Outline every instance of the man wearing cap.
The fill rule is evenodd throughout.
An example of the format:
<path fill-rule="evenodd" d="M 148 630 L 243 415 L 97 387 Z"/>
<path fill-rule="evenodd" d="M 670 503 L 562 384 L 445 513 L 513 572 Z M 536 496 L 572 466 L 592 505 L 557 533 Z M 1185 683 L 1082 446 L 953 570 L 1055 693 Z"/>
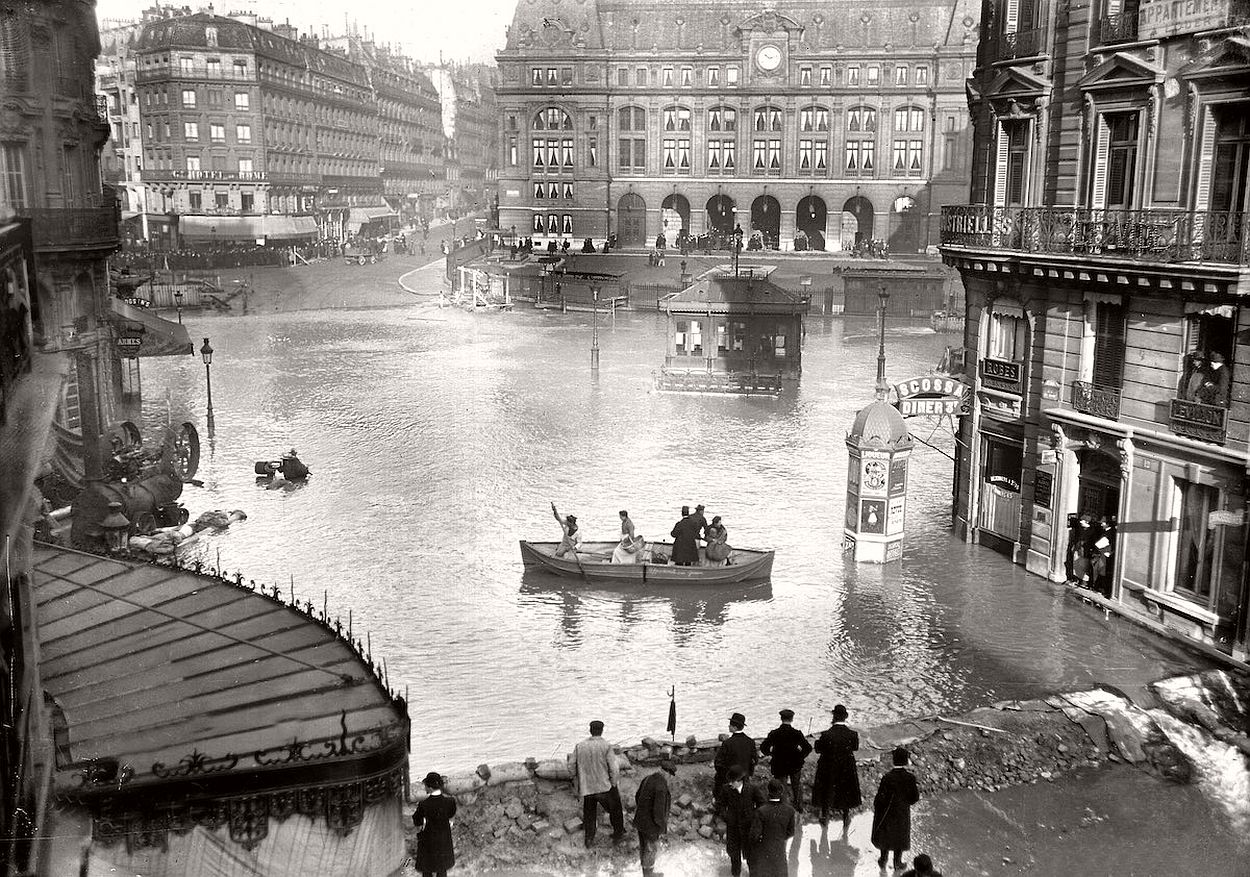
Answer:
<path fill-rule="evenodd" d="M 667 833 L 667 821 L 671 804 L 671 794 L 665 774 L 676 775 L 676 762 L 670 758 L 664 758 L 660 764 L 660 769 L 645 777 L 640 784 L 635 797 L 636 808 L 633 822 L 638 834 L 641 866 L 644 877 L 662 877 L 661 873 L 654 870 L 655 866 L 658 840 L 660 836 Z"/>
<path fill-rule="evenodd" d="M 618 787 L 619 777 L 619 767 L 611 744 L 602 737 L 604 726 L 602 721 L 594 720 L 589 724 L 590 736 L 576 745 L 573 754 L 573 781 L 583 801 L 583 829 L 586 848 L 592 846 L 596 834 L 598 809 L 601 804 L 609 815 L 613 831 L 612 838 L 613 843 L 619 843 L 625 836 L 623 809 Z"/>
<path fill-rule="evenodd" d="M 886 866 L 888 855 L 893 850 L 895 870 L 903 867 L 902 854 L 910 848 L 910 809 L 919 799 L 918 783 L 915 776 L 907 769 L 909 754 L 906 749 L 897 746 L 892 753 L 893 769 L 882 777 L 873 804 L 873 822 L 870 842 L 881 851 L 878 864 L 883 870 Z"/>
<path fill-rule="evenodd" d="M 755 741 L 744 733 L 745 717 L 740 713 L 734 712 L 729 721 L 730 735 L 723 740 L 714 761 L 715 774 L 713 791 L 715 797 L 726 781 L 729 769 L 736 765 L 742 768 L 745 777 L 749 782 L 758 758 Z"/>
<path fill-rule="evenodd" d="M 760 754 L 771 757 L 770 768 L 773 777 L 789 785 L 791 802 L 796 812 L 803 813 L 803 803 L 801 775 L 803 763 L 812 750 L 812 746 L 803 733 L 792 726 L 794 710 L 784 709 L 780 711 L 781 725 L 770 732 L 760 747 Z"/>
<path fill-rule="evenodd" d="M 726 825 L 725 844 L 730 861 L 732 877 L 739 877 L 744 856 L 750 861 L 750 833 L 756 810 L 766 802 L 766 795 L 758 786 L 747 781 L 745 772 L 741 766 L 733 765 L 727 772 L 725 785 L 721 791 L 719 812 Z"/>
<path fill-rule="evenodd" d="M 786 849 L 786 841 L 794 836 L 798 820 L 796 811 L 784 800 L 786 796 L 785 787 L 779 779 L 769 780 L 767 795 L 768 801 L 756 811 L 752 824 L 751 835 L 751 877 L 788 877 L 789 870 Z"/>

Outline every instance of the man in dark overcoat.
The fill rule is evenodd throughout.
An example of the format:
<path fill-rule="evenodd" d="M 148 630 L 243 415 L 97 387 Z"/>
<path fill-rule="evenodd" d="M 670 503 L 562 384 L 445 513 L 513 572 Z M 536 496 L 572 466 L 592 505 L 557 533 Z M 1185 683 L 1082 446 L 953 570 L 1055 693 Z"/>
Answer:
<path fill-rule="evenodd" d="M 744 856 L 750 862 L 750 833 L 757 809 L 766 802 L 766 795 L 758 786 L 748 781 L 742 766 L 734 765 L 728 770 L 727 779 L 720 796 L 720 814 L 726 825 L 725 843 L 733 877 L 739 877 Z"/>
<path fill-rule="evenodd" d="M 781 725 L 770 732 L 759 748 L 762 755 L 771 757 L 770 768 L 773 777 L 789 785 L 791 803 L 797 813 L 802 813 L 803 801 L 801 773 L 804 762 L 813 747 L 804 734 L 792 725 L 794 710 L 784 709 L 780 711 Z"/>
<path fill-rule="evenodd" d="M 660 769 L 645 777 L 640 784 L 635 797 L 635 813 L 633 821 L 638 834 L 641 867 L 644 877 L 662 877 L 654 870 L 659 836 L 667 833 L 667 821 L 671 804 L 671 794 L 665 774 L 676 775 L 676 761 L 666 757 L 660 764 Z"/>
<path fill-rule="evenodd" d="M 789 870 L 785 842 L 795 834 L 798 819 L 796 811 L 784 800 L 786 796 L 785 787 L 779 779 L 769 780 L 766 803 L 757 810 L 752 824 L 750 869 L 752 877 L 788 877 Z"/>
<path fill-rule="evenodd" d="M 674 526 L 670 534 L 674 540 L 671 559 L 675 565 L 689 566 L 697 563 L 699 559 L 697 540 L 698 530 L 692 523 L 692 515 L 690 515 L 688 506 L 682 506 L 682 518 Z"/>
<path fill-rule="evenodd" d="M 713 792 L 714 798 L 725 783 L 729 769 L 736 765 L 742 768 L 745 777 L 749 782 L 758 759 L 758 754 L 755 741 L 744 733 L 745 717 L 740 713 L 733 713 L 729 719 L 730 735 L 721 743 L 714 760 L 715 774 Z"/>
<path fill-rule="evenodd" d="M 859 747 L 858 733 L 846 726 L 848 711 L 844 705 L 838 703 L 832 711 L 833 725 L 822 733 L 815 743 L 815 750 L 818 755 L 813 791 L 813 806 L 818 810 L 820 825 L 826 825 L 831 811 L 841 811 L 844 832 L 849 830 L 851 811 L 861 805 L 862 799 L 855 754 Z"/>
<path fill-rule="evenodd" d="M 892 850 L 894 867 L 899 870 L 903 867 L 902 854 L 910 848 L 910 809 L 919 799 L 918 783 L 915 776 L 907 769 L 909 754 L 906 749 L 897 746 L 892 753 L 893 769 L 882 777 L 873 805 L 873 823 L 871 835 L 871 843 L 881 851 L 877 864 L 882 868 L 886 867 L 888 855 Z"/>

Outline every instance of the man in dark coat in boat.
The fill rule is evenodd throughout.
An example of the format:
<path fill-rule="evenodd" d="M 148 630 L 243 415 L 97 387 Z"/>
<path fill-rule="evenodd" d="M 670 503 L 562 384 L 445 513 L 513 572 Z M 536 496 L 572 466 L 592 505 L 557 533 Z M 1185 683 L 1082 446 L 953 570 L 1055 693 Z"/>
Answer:
<path fill-rule="evenodd" d="M 751 877 L 788 877 L 789 871 L 785 842 L 795 834 L 798 818 L 795 810 L 785 801 L 786 793 L 781 781 L 774 779 L 768 783 L 768 801 L 756 811 L 752 825 L 751 836 L 752 851 L 750 861 Z"/>
<path fill-rule="evenodd" d="M 881 851 L 877 864 L 882 868 L 886 867 L 888 855 L 892 850 L 895 870 L 903 867 L 902 854 L 910 848 L 910 809 L 919 799 L 918 783 L 915 776 L 907 769 L 909 754 L 905 748 L 897 747 L 892 752 L 893 769 L 882 777 L 873 805 L 873 823 L 871 835 L 871 843 Z"/>
<path fill-rule="evenodd" d="M 697 540 L 697 536 L 700 531 L 692 523 L 693 517 L 689 512 L 689 506 L 682 506 L 682 519 L 675 524 L 670 534 L 674 540 L 671 561 L 676 565 L 686 566 L 696 564 L 699 560 Z"/>
<path fill-rule="evenodd" d="M 769 732 L 759 749 L 762 755 L 771 757 L 770 768 L 773 777 L 790 785 L 791 804 L 798 813 L 802 813 L 803 805 L 801 774 L 803 763 L 812 750 L 812 745 L 801 731 L 793 727 L 794 712 L 789 709 L 780 710 L 781 725 Z"/>
<path fill-rule="evenodd" d="M 633 821 L 638 834 L 641 869 L 644 877 L 662 877 L 655 869 L 658 841 L 660 836 L 667 833 L 667 821 L 671 804 L 671 794 L 665 774 L 676 775 L 676 762 L 668 757 L 660 762 L 660 769 L 644 778 L 640 784 L 635 797 L 636 808 Z"/>

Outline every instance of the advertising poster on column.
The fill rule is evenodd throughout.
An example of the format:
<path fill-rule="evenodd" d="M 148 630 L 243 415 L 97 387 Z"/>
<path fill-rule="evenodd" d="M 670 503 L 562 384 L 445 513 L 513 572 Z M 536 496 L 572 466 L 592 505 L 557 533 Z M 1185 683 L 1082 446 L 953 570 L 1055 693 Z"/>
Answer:
<path fill-rule="evenodd" d="M 896 496 L 889 499 L 886 535 L 895 535 L 903 532 L 905 528 L 905 512 L 906 500 L 905 496 Z"/>

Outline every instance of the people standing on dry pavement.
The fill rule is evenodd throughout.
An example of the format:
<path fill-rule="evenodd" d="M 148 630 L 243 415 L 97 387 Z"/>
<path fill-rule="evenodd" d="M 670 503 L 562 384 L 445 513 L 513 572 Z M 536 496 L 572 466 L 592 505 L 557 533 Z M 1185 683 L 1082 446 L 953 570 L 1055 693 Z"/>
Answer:
<path fill-rule="evenodd" d="M 918 783 L 915 776 L 907 769 L 909 754 L 906 749 L 897 746 L 892 753 L 893 769 L 882 777 L 873 804 L 873 823 L 871 835 L 871 843 L 881 851 L 878 864 L 881 869 L 885 870 L 889 853 L 893 851 L 894 867 L 897 871 L 903 867 L 902 854 L 910 848 L 910 809 L 919 799 Z"/>
<path fill-rule="evenodd" d="M 643 877 L 662 877 L 662 873 L 655 871 L 659 836 L 667 833 L 667 821 L 671 805 L 671 794 L 665 774 L 676 775 L 676 762 L 670 758 L 663 758 L 660 763 L 660 768 L 643 779 L 635 795 L 635 812 L 633 822 L 638 834 L 640 859 Z"/>
<path fill-rule="evenodd" d="M 733 765 L 728 769 L 726 782 L 721 793 L 719 811 L 726 825 L 725 844 L 730 861 L 732 877 L 739 877 L 744 857 L 750 862 L 750 834 L 757 808 L 767 802 L 765 793 L 747 779 L 744 769 L 739 765 Z"/>
<path fill-rule="evenodd" d="M 919 854 L 913 860 L 912 867 L 903 873 L 900 877 L 942 877 L 941 873 L 934 869 L 931 858 L 926 854 Z"/>
<path fill-rule="evenodd" d="M 602 737 L 604 726 L 603 721 L 595 720 L 589 724 L 590 737 L 578 743 L 574 748 L 573 763 L 574 782 L 583 803 L 583 829 L 586 848 L 592 847 L 595 838 L 599 805 L 603 807 L 608 813 L 613 831 L 611 838 L 613 843 L 619 843 L 625 836 L 623 809 L 618 787 L 619 779 L 619 766 L 611 744 Z"/>
<path fill-rule="evenodd" d="M 830 813 L 842 812 L 843 832 L 849 831 L 852 810 L 861 806 L 862 798 L 855 755 L 859 745 L 858 733 L 847 726 L 848 710 L 843 704 L 837 704 L 832 711 L 833 725 L 821 734 L 814 745 L 818 758 L 813 788 L 813 807 L 818 810 L 820 825 L 827 825 Z"/>
<path fill-rule="evenodd" d="M 795 833 L 798 822 L 797 812 L 786 800 L 785 788 L 781 780 L 773 779 L 768 782 L 767 802 L 757 810 L 752 824 L 751 839 L 750 877 L 788 877 L 789 867 L 786 852 L 786 843 Z"/>
<path fill-rule="evenodd" d="M 454 866 L 454 854 L 451 823 L 457 808 L 455 798 L 443 793 L 443 778 L 436 772 L 429 772 L 422 782 L 429 795 L 417 804 L 412 816 L 413 823 L 417 833 L 417 848 L 414 867 L 425 877 L 446 877 L 447 871 Z"/>
<path fill-rule="evenodd" d="M 789 784 L 791 804 L 799 815 L 803 812 L 803 798 L 801 772 L 805 759 L 812 751 L 813 747 L 804 734 L 792 725 L 794 710 L 784 709 L 780 711 L 781 725 L 770 732 L 760 747 L 761 755 L 770 756 L 770 769 L 773 777 L 785 784 Z"/>
<path fill-rule="evenodd" d="M 718 795 L 721 788 L 724 784 L 729 770 L 734 764 L 741 767 L 747 780 L 751 778 L 758 759 L 758 754 L 755 741 L 744 733 L 746 719 L 743 714 L 734 712 L 729 719 L 730 735 L 722 741 L 714 760 L 715 773 L 713 791 L 714 797 Z"/>

